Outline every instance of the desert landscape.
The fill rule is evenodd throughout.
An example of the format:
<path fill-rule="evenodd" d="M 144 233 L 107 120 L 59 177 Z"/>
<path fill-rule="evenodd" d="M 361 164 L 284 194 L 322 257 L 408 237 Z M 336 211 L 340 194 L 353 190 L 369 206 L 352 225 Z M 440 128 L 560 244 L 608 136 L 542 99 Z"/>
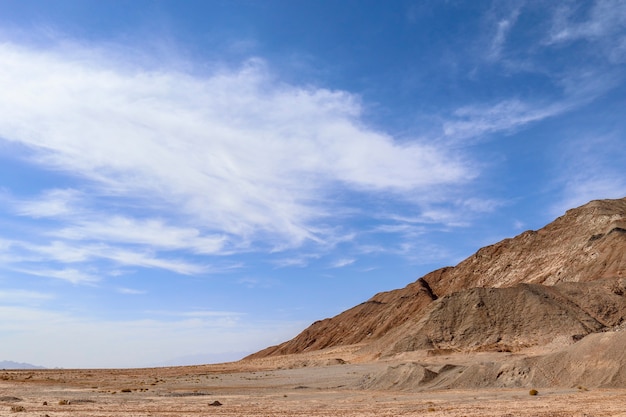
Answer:
<path fill-rule="evenodd" d="M 526 388 L 437 389 L 422 391 L 405 388 L 387 389 L 364 387 L 364 382 L 377 375 L 413 362 L 398 360 L 358 364 L 333 364 L 321 354 L 307 359 L 310 365 L 303 367 L 303 358 L 282 358 L 269 362 L 248 362 L 190 367 L 120 370 L 62 370 L 2 371 L 0 385 L 0 415 L 57 416 L 207 416 L 212 415 L 235 416 L 554 416 L 626 416 L 626 389 L 545 387 L 537 389 L 538 394 L 532 397 Z M 447 357 L 412 359 L 433 368 L 442 367 L 441 363 L 476 364 L 502 359 L 490 354 L 480 355 L 451 355 Z M 326 355 L 346 353 L 334 351 Z"/>
<path fill-rule="evenodd" d="M 594 201 L 570 211 L 538 231 L 529 231 L 484 248 L 456 266 L 437 270 L 398 290 L 382 293 L 332 318 L 317 321 L 295 338 L 232 363 L 186 367 L 104 370 L 0 370 L 0 413 L 39 416 L 195 416 L 199 415 L 264 416 L 626 416 L 626 198 L 615 200 Z"/>
<path fill-rule="evenodd" d="M 108 0 L 0 0 L 0 417 L 211 417 L 399 417 L 403 416 L 594 417 L 626 415 L 626 0 Z"/>

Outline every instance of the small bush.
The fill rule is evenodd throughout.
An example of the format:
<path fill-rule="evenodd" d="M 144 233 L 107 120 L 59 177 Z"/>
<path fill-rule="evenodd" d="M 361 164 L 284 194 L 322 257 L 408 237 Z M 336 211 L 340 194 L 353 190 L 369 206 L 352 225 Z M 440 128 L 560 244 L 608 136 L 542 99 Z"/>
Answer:
<path fill-rule="evenodd" d="M 70 401 L 68 400 L 61 400 L 57 403 L 60 405 L 70 405 Z"/>
<path fill-rule="evenodd" d="M 538 391 L 536 389 L 532 389 L 529 391 L 529 395 L 534 396 L 538 395 Z"/>
<path fill-rule="evenodd" d="M 11 411 L 14 412 L 22 412 L 26 411 L 24 407 L 20 405 L 13 405 L 15 406 L 11 406 Z"/>

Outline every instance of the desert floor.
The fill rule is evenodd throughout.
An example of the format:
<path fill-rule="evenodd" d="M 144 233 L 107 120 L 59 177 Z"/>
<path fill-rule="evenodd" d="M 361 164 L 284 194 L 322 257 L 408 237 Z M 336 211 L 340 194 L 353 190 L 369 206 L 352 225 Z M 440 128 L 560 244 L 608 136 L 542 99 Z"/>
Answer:
<path fill-rule="evenodd" d="M 294 365 L 278 366 L 266 363 L 245 364 L 239 363 L 187 367 L 116 370 L 42 370 L 0 371 L 0 415 L 50 416 L 260 416 L 484 416 L 626 416 L 626 390 L 582 389 L 539 389 L 539 395 L 530 396 L 528 389 L 446 390 L 423 392 L 359 390 L 359 382 L 367 375 L 389 364 L 375 362 L 358 364 Z M 216 401 L 223 405 L 208 405 Z"/>

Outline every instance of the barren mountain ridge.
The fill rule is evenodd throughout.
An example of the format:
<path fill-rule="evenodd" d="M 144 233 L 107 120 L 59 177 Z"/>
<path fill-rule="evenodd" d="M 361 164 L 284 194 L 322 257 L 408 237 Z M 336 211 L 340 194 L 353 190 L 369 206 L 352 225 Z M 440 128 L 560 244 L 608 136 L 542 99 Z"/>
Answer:
<path fill-rule="evenodd" d="M 413 350 L 495 351 L 502 350 L 511 351 L 548 343 L 560 335 L 577 342 L 588 334 L 610 330 L 623 323 L 626 315 L 626 198 L 612 200 L 598 200 L 574 209 L 537 231 L 527 231 L 517 236 L 483 248 L 454 267 L 447 267 L 432 272 L 401 289 L 377 294 L 369 300 L 334 317 L 315 322 L 292 340 L 266 349 L 251 356 L 255 358 L 307 352 L 333 347 L 360 344 L 363 351 L 384 357 Z"/>

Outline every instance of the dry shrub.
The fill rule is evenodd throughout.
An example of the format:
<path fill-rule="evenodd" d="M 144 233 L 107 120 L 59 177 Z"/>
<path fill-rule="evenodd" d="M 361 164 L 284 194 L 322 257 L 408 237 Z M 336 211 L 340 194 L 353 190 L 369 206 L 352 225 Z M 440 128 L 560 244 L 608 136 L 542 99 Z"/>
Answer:
<path fill-rule="evenodd" d="M 535 389 L 531 389 L 529 392 L 529 395 L 534 396 L 536 396 L 538 393 L 539 392 Z"/>
<path fill-rule="evenodd" d="M 24 407 L 20 405 L 13 405 L 15 406 L 11 406 L 11 411 L 14 412 L 22 412 L 26 411 Z"/>

